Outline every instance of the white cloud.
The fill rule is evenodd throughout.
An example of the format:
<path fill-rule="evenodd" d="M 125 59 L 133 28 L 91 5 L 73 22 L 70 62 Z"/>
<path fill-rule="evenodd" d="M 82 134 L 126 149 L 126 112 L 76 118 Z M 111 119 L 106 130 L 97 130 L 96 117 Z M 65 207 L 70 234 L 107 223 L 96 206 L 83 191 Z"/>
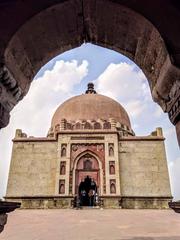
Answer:
<path fill-rule="evenodd" d="M 146 78 L 141 70 L 137 70 L 136 65 L 131 65 L 127 63 L 121 63 L 117 64 L 111 63 L 99 77 L 95 80 L 97 87 L 98 92 L 113 98 L 117 100 L 124 106 L 128 113 L 132 121 L 135 125 L 136 120 L 142 116 L 146 117 L 146 114 L 142 114 L 147 110 L 149 101 L 152 101 L 148 84 Z"/>
<path fill-rule="evenodd" d="M 156 108 L 154 112 L 154 116 L 158 118 L 160 118 L 164 113 L 160 106 L 156 105 Z"/>
<path fill-rule="evenodd" d="M 128 103 L 124 104 L 125 108 L 129 114 L 130 116 L 135 118 L 141 115 L 145 109 L 146 106 L 139 100 L 133 100 L 135 101 L 126 102 Z"/>
<path fill-rule="evenodd" d="M 172 162 L 170 162 L 169 166 L 170 174 L 171 172 L 170 176 L 172 189 L 174 199 L 177 200 L 179 200 L 180 196 L 180 157 L 179 157 Z"/>
<path fill-rule="evenodd" d="M 149 89 L 147 87 L 146 81 L 147 81 L 144 75 L 141 70 L 137 71 L 135 68 L 135 65 L 131 65 L 126 63 L 121 63 L 117 64 L 111 63 L 105 70 L 98 78 L 96 81 L 97 87 L 98 92 L 112 97 L 123 102 L 127 101 L 132 98 L 133 95 L 135 99 L 144 96 Z"/>
<path fill-rule="evenodd" d="M 11 139 L 13 138 L 15 133 L 15 129 L 20 128 L 29 135 L 41 136 L 45 136 L 47 133 L 53 113 L 59 104 L 65 100 L 73 95 L 73 90 L 76 85 L 80 84 L 82 80 L 88 73 L 88 63 L 85 59 L 80 65 L 76 60 L 69 62 L 65 62 L 61 60 L 56 62 L 52 70 L 46 70 L 43 75 L 32 82 L 30 89 L 27 95 L 13 110 L 11 114 L 10 124 L 6 128 L 1 130 L 0 135 L 0 196 L 5 193 L 5 188 L 6 184 L 10 158 L 12 145 Z"/>

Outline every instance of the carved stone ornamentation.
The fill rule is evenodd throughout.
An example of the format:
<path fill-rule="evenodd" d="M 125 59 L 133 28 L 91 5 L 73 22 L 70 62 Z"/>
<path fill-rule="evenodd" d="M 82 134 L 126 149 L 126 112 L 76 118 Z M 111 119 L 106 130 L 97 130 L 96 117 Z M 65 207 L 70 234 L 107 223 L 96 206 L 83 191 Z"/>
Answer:
<path fill-rule="evenodd" d="M 9 113 L 17 103 L 18 101 L 22 99 L 23 95 L 21 88 L 18 85 L 16 81 L 11 74 L 7 68 L 4 65 L 0 67 L 0 110 L 0 128 L 5 127 L 9 122 Z"/>
<path fill-rule="evenodd" d="M 171 122 L 175 125 L 180 119 L 180 82 L 178 79 L 173 85 L 169 94 L 169 99 L 170 99 L 167 103 L 167 111 Z"/>
<path fill-rule="evenodd" d="M 78 145 L 73 145 L 72 148 L 73 151 L 77 151 L 78 149 Z"/>
<path fill-rule="evenodd" d="M 0 128 L 2 128 L 6 126 L 7 126 L 8 122 L 9 124 L 9 119 L 10 117 L 9 112 L 3 107 L 5 106 L 2 106 L 1 102 L 0 104 Z"/>

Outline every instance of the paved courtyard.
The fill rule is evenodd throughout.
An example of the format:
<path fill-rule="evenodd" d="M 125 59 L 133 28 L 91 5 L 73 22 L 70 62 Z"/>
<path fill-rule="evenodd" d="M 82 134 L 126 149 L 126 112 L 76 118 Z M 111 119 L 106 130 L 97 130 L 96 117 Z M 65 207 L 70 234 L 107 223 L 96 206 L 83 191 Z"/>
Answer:
<path fill-rule="evenodd" d="M 68 240 L 72 239 L 79 240 L 131 240 L 180 240 L 180 214 L 177 214 L 170 210 L 94 210 L 72 210 L 18 210 L 10 214 L 9 213 L 8 222 L 3 232 L 0 236 L 0 240 Z"/>

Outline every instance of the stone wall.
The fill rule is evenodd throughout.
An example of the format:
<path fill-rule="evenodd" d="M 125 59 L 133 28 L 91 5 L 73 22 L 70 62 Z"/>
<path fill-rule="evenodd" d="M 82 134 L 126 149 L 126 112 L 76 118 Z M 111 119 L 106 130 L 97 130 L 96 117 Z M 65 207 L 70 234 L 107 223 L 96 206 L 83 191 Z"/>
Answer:
<path fill-rule="evenodd" d="M 12 156 L 9 176 L 7 190 L 7 196 L 29 196 L 46 195 L 50 195 L 54 194 L 55 188 L 55 177 L 57 157 L 57 142 L 53 141 L 36 141 L 38 142 L 27 140 L 29 141 L 15 141 L 13 145 Z"/>
<path fill-rule="evenodd" d="M 170 197 L 124 197 L 123 199 L 122 197 L 121 204 L 122 208 L 127 209 L 169 209 L 168 203 L 172 200 Z"/>
<path fill-rule="evenodd" d="M 130 139 L 132 140 L 120 141 L 119 146 L 120 172 L 121 186 L 121 190 L 122 196 L 133 196 L 156 197 L 171 197 L 171 192 L 170 187 L 169 176 L 167 167 L 167 163 L 164 144 L 163 140 L 144 140 Z"/>
<path fill-rule="evenodd" d="M 52 196 L 48 196 L 30 197 L 31 196 L 27 197 L 17 198 L 15 197 L 13 200 L 11 197 L 11 201 L 21 202 L 21 209 L 61 209 L 70 208 L 72 207 L 73 197 L 71 196 L 58 197 Z"/>

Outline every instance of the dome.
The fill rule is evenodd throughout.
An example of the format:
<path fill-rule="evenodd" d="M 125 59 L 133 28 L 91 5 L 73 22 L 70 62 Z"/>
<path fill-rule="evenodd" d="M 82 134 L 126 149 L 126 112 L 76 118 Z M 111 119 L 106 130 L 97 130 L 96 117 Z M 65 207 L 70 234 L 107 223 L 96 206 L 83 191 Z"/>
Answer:
<path fill-rule="evenodd" d="M 52 119 L 51 126 L 53 129 L 56 125 L 61 123 L 61 120 L 66 119 L 67 121 L 76 122 L 79 120 L 81 121 L 85 120 L 85 121 L 89 120 L 90 121 L 96 121 L 99 119 L 105 120 L 109 121 L 110 119 L 114 119 L 115 121 L 120 123 L 131 129 L 131 126 L 129 118 L 127 113 L 123 107 L 116 101 L 111 98 L 108 97 L 100 94 L 97 94 L 92 83 L 88 83 L 88 89 L 85 94 L 79 95 L 71 98 L 66 101 L 58 107 L 54 114 L 53 118 Z"/>

